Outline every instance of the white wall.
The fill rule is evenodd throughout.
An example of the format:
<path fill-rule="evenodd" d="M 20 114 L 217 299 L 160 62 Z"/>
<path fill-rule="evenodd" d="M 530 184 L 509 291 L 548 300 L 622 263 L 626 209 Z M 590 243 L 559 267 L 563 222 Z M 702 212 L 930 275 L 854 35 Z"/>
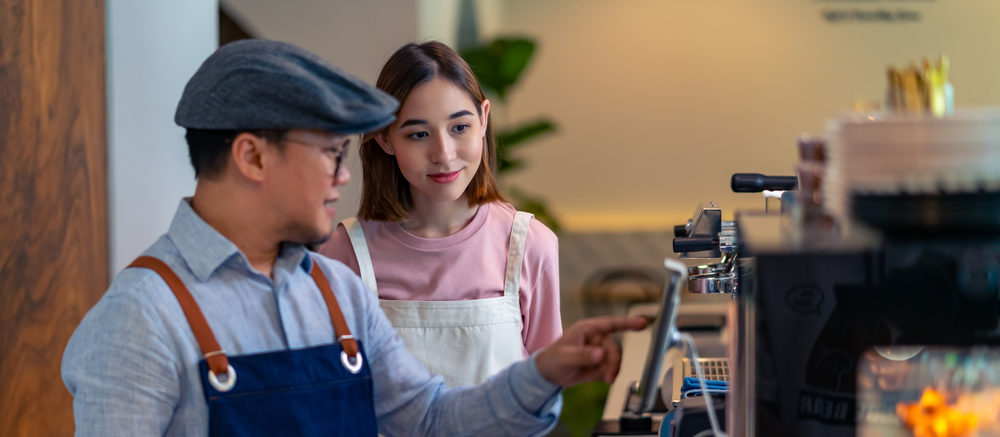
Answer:
<path fill-rule="evenodd" d="M 823 133 L 825 122 L 859 99 L 882 99 L 886 66 L 946 53 L 951 59 L 957 106 L 1000 104 L 1000 55 L 1000 32 L 993 22 L 1000 16 L 1000 3 L 993 0 L 935 1 L 920 0 L 814 1 L 760 0 L 749 2 L 718 0 L 687 2 L 655 0 L 476 0 L 480 31 L 486 37 L 508 34 L 533 36 L 540 44 L 535 59 L 504 108 L 495 107 L 497 126 L 545 115 L 558 123 L 559 132 L 517 150 L 529 165 L 507 181 L 544 197 L 569 230 L 668 228 L 684 221 L 700 200 L 716 200 L 728 214 L 737 209 L 763 207 L 759 195 L 730 193 L 729 176 L 742 171 L 779 175 L 792 175 L 795 159 L 795 139 L 802 133 Z M 460 0 L 283 1 L 225 0 L 224 4 L 236 6 L 263 36 L 300 44 L 372 83 L 384 60 L 403 42 L 437 39 L 454 44 Z M 920 14 L 919 22 L 826 22 L 823 10 L 909 10 Z M 338 217 L 354 214 L 361 187 L 357 179 L 345 189 Z M 355 153 L 349 163 L 354 176 L 360 175 Z"/>
<path fill-rule="evenodd" d="M 880 99 L 884 91 L 886 67 L 944 53 L 950 56 L 957 105 L 1000 105 L 1000 29 L 996 25 L 1000 3 L 992 0 L 938 1 L 802 1 L 768 0 L 745 1 L 579 0 L 510 0 L 503 2 L 504 30 L 536 37 L 540 45 L 533 65 L 510 99 L 510 113 L 518 120 L 544 114 L 558 121 L 559 133 L 523 148 L 529 167 L 515 176 L 517 184 L 541 193 L 570 229 L 662 228 L 682 223 L 700 200 L 717 200 L 726 212 L 739 208 L 761 208 L 764 202 L 756 195 L 730 193 L 729 178 L 733 172 L 749 171 L 780 175 L 793 174 L 796 138 L 801 132 L 823 132 L 825 121 L 858 99 Z M 922 16 L 920 22 L 857 22 L 827 23 L 821 14 L 823 10 L 914 10 Z"/>
<path fill-rule="evenodd" d="M 216 0 L 107 0 L 106 5 L 108 136 L 110 267 L 112 276 L 122 269 L 167 230 L 179 200 L 193 194 L 195 181 L 183 136 L 184 130 L 173 123 L 174 112 L 186 82 L 205 58 L 218 46 L 218 6 Z"/>

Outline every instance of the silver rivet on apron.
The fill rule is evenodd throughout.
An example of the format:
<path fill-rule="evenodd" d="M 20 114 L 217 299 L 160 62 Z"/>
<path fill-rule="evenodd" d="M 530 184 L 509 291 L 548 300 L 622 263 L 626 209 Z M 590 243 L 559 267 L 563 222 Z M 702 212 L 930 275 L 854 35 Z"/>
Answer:
<path fill-rule="evenodd" d="M 236 380 L 236 373 L 232 365 L 229 365 L 227 371 L 225 381 L 220 381 L 215 373 L 211 370 L 208 371 L 208 379 L 211 385 L 217 390 L 221 392 L 228 392 L 234 387 Z"/>
<path fill-rule="evenodd" d="M 345 351 L 341 350 L 341 360 L 346 369 L 353 374 L 357 374 L 361 370 L 362 364 L 362 357 L 359 351 L 353 358 L 349 358 Z M 351 362 L 353 359 L 353 363 Z"/>

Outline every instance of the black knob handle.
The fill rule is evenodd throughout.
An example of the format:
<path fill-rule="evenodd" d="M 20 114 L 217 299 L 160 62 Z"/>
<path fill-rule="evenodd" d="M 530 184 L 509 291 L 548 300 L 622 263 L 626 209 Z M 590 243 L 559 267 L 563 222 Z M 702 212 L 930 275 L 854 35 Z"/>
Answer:
<path fill-rule="evenodd" d="M 718 246 L 718 240 L 713 237 L 675 237 L 673 240 L 673 250 L 677 253 L 713 250 Z"/>
<path fill-rule="evenodd" d="M 674 228 L 674 236 L 677 237 L 686 237 L 687 235 L 687 226 L 685 225 L 675 225 Z"/>
<path fill-rule="evenodd" d="M 764 190 L 794 190 L 797 186 L 797 178 L 794 176 L 767 176 L 757 173 L 734 173 L 731 179 L 731 188 L 733 192 L 741 193 L 754 192 L 760 192 Z"/>

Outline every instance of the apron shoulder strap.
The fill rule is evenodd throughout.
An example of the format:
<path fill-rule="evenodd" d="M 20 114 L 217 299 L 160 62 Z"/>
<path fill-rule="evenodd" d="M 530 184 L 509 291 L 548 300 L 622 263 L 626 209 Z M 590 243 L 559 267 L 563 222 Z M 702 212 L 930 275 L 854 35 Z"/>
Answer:
<path fill-rule="evenodd" d="M 151 269 L 164 280 L 179 302 L 208 365 L 212 372 L 218 375 L 227 374 L 229 365 L 228 359 L 222 350 L 204 316 L 190 292 L 172 269 L 164 262 L 157 258 L 149 256 L 140 256 L 131 263 L 127 268 L 137 267 Z"/>
<path fill-rule="evenodd" d="M 363 282 L 368 289 L 377 296 L 377 285 L 370 253 L 361 223 L 355 217 L 351 217 L 340 222 L 346 229 L 359 266 L 360 275 Z"/>
<path fill-rule="evenodd" d="M 149 256 L 140 256 L 127 267 L 147 268 L 158 274 L 166 283 L 177 299 L 193 332 L 209 368 L 216 375 L 229 374 L 229 362 L 225 353 L 221 348 L 205 317 L 188 289 L 172 269 L 164 262 L 157 258 Z M 345 352 L 352 357 L 358 356 L 359 348 L 357 343 L 350 331 L 327 279 L 314 258 L 310 274 L 320 289 L 328 309 L 335 333 Z"/>
<path fill-rule="evenodd" d="M 505 276 L 504 293 L 505 296 L 519 294 L 519 289 L 520 279 L 527 233 L 530 222 L 534 215 L 532 214 L 520 211 L 516 211 L 513 222 L 508 247 L 507 260 Z"/>
<path fill-rule="evenodd" d="M 310 274 L 319 288 L 327 306 L 337 339 L 348 356 L 353 357 L 357 356 L 359 350 L 357 342 L 351 333 L 334 294 L 333 293 L 326 276 L 316 259 L 313 258 Z"/>

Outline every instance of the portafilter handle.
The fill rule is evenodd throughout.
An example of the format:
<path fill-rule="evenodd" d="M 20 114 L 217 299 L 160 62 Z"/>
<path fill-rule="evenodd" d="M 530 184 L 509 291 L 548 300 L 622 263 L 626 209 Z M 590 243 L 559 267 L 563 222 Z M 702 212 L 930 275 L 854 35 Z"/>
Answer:
<path fill-rule="evenodd" d="M 677 253 L 697 252 L 714 250 L 718 248 L 719 242 L 718 237 L 704 236 L 700 236 L 696 237 L 673 237 L 673 251 Z"/>

